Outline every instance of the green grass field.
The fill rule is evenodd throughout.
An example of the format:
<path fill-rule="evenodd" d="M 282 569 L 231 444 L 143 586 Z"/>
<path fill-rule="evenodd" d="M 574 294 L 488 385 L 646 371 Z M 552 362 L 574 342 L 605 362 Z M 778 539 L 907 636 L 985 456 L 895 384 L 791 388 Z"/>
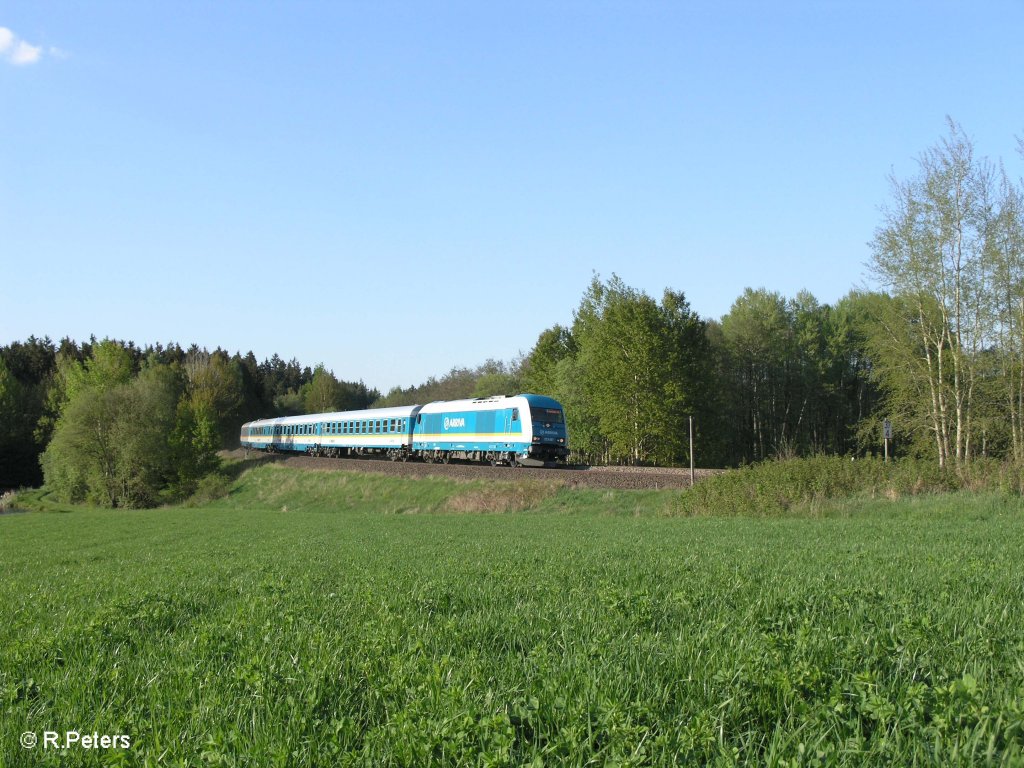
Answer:
<path fill-rule="evenodd" d="M 1018 497 L 957 495 L 838 504 L 814 517 L 669 517 L 679 493 L 572 491 L 524 482 L 503 486 L 290 470 L 270 466 L 245 473 L 228 497 L 201 507 L 145 511 L 55 510 L 0 516 L 0 765 L 295 766 L 372 765 L 1024 765 L 1024 510 Z M 43 748 L 43 732 L 130 735 L 129 749 Z M 39 734 L 40 744 L 28 750 L 18 742 L 24 731 Z"/>

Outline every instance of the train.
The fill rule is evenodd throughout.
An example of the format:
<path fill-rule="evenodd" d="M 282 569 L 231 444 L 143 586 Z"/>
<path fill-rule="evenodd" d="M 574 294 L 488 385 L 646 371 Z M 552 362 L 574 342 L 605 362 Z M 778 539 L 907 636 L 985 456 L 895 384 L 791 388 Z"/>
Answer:
<path fill-rule="evenodd" d="M 433 402 L 428 404 L 261 419 L 245 423 L 240 430 L 241 447 L 272 452 L 296 452 L 315 456 L 338 457 L 376 456 L 396 461 L 418 460 L 447 463 L 453 459 L 511 466 L 542 466 L 565 462 L 569 449 L 563 406 L 553 398 L 535 394 L 521 394 L 513 396 L 502 395 L 471 399 Z"/>

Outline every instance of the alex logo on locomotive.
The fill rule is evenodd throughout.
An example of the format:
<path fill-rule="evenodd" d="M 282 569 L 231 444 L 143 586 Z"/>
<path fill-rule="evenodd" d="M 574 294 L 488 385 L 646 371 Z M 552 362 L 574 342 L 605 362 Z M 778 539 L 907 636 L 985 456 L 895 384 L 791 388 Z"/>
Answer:
<path fill-rule="evenodd" d="M 449 430 L 451 428 L 465 428 L 465 417 L 445 417 L 443 421 L 443 427 L 445 431 Z"/>

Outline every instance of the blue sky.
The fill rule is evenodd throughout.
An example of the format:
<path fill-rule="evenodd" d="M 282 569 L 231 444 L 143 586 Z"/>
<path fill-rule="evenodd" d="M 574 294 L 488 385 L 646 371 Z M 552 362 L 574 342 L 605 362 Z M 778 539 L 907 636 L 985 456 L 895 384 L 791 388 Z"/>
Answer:
<path fill-rule="evenodd" d="M 190 343 L 324 363 L 339 376 L 386 390 L 490 358 L 509 360 L 555 323 L 567 324 L 595 270 L 659 297 L 665 286 L 683 291 L 701 316 L 719 319 L 748 285 L 792 295 L 803 288 L 830 304 L 864 281 L 869 242 L 889 195 L 887 176 L 913 176 L 916 156 L 945 135 L 947 114 L 961 123 L 981 154 L 1003 159 L 1014 179 L 1024 174 L 1014 137 L 1024 135 L 1024 2 L 326 2 L 32 2 L 0 5 L 0 344 L 37 335 Z"/>

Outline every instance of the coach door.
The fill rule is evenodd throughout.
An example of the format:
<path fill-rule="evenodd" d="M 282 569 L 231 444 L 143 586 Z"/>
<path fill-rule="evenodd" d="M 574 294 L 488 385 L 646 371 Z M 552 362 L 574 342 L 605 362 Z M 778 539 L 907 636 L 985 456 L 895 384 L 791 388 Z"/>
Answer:
<path fill-rule="evenodd" d="M 519 408 L 504 410 L 504 431 L 506 435 L 508 434 L 517 433 L 521 431 Z"/>

